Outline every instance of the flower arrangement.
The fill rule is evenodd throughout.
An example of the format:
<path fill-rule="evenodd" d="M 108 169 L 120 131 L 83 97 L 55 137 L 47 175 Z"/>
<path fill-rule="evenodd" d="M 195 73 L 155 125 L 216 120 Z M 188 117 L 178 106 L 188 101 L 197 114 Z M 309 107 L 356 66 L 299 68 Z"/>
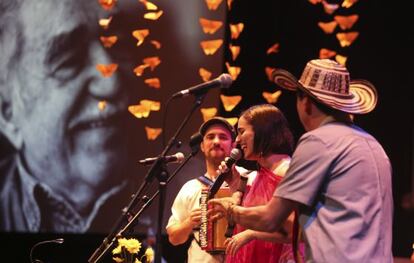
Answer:
<path fill-rule="evenodd" d="M 124 238 L 118 238 L 118 246 L 112 250 L 112 254 L 114 255 L 113 260 L 118 263 L 143 263 L 143 258 L 145 258 L 145 263 L 149 263 L 153 262 L 154 258 L 154 250 L 149 246 L 139 260 L 138 258 L 138 254 L 142 246 L 141 242 L 136 239 L 132 238 L 128 239 Z"/>

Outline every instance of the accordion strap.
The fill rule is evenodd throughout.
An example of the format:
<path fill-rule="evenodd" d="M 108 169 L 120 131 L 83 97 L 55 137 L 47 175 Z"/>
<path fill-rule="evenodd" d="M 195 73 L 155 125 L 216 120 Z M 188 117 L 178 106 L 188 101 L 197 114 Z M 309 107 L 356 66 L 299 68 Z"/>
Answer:
<path fill-rule="evenodd" d="M 200 175 L 197 179 L 203 184 L 209 187 L 211 187 L 214 183 L 211 179 L 203 175 L 201 177 Z"/>

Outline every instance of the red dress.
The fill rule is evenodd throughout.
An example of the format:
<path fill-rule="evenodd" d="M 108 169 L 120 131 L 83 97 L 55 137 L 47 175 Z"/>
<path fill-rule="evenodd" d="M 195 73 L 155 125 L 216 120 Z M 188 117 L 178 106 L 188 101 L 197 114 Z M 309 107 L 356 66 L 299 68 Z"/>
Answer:
<path fill-rule="evenodd" d="M 261 240 L 257 239 L 253 239 L 239 249 L 234 257 L 227 255 L 226 260 L 227 263 L 244 262 L 264 262 L 268 263 L 273 262 L 278 262 L 283 250 L 287 248 L 283 249 L 284 245 L 290 246 L 289 244 L 285 244 Z M 276 188 L 282 179 L 283 177 L 276 175 L 268 169 L 261 167 L 251 187 L 248 188 L 242 202 L 242 206 L 247 207 L 262 205 L 266 204 L 271 199 Z M 237 224 L 233 233 L 234 235 L 245 230 L 245 228 Z"/>

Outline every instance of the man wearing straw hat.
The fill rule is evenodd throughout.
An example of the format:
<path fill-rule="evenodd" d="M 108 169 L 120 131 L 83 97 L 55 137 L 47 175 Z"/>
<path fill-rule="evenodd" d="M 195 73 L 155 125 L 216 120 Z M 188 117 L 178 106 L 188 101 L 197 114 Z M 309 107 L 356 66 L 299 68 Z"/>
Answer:
<path fill-rule="evenodd" d="M 332 60 L 325 59 L 308 61 L 299 81 L 286 70 L 276 69 L 272 75 L 276 84 L 280 87 L 297 92 L 297 109 L 299 117 L 307 133 L 300 138 L 287 173 L 267 205 L 247 208 L 234 205 L 229 199 L 214 199 L 210 201 L 214 206 L 212 219 L 226 216 L 247 228 L 270 232 L 278 229 L 292 211 L 297 210 L 304 240 L 306 244 L 306 262 L 392 262 L 392 219 L 393 211 L 391 165 L 388 157 L 376 139 L 352 123 L 352 115 L 357 114 L 364 114 L 374 110 L 377 100 L 377 92 L 372 84 L 364 80 L 351 80 L 346 68 Z"/>

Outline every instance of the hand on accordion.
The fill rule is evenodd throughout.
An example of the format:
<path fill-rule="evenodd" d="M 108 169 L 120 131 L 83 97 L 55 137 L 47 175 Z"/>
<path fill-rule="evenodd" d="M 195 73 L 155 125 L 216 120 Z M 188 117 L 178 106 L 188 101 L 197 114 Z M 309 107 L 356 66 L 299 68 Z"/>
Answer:
<path fill-rule="evenodd" d="M 190 225 L 191 223 L 192 228 L 198 228 L 201 222 L 201 209 L 199 208 L 194 208 L 190 213 L 190 217 L 188 218 Z"/>
<path fill-rule="evenodd" d="M 234 206 L 234 199 L 231 197 L 225 197 L 223 198 L 215 198 L 208 201 L 208 205 L 212 205 L 212 208 L 208 210 L 208 211 L 207 215 L 210 220 L 217 220 L 226 217 L 230 222 L 229 218 L 229 214 L 228 212 L 231 207 Z"/>

